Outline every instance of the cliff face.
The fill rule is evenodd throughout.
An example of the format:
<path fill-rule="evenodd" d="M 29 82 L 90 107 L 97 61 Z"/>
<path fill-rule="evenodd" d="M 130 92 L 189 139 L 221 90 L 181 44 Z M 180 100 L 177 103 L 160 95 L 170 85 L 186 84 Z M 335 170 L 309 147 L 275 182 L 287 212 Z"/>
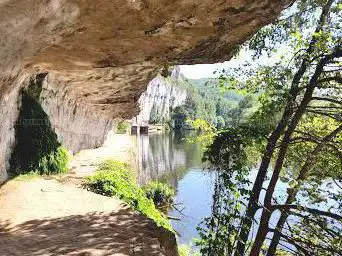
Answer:
<path fill-rule="evenodd" d="M 67 77 L 63 77 L 55 73 L 38 72 L 33 74 L 27 73 L 23 73 L 11 82 L 20 85 L 0 101 L 0 115 L 1 119 L 0 126 L 0 182 L 7 179 L 8 175 L 6 171 L 9 167 L 9 161 L 15 142 L 15 128 L 21 106 L 21 91 L 28 90 L 33 87 L 39 88 L 39 92 L 38 100 L 42 108 L 49 117 L 52 127 L 56 133 L 60 142 L 72 152 L 76 152 L 82 149 L 101 146 L 107 133 L 113 126 L 113 120 L 99 111 L 95 113 L 87 104 L 83 104 L 68 92 L 68 86 L 72 86 Z M 24 121 L 31 122 L 35 122 L 31 125 L 41 125 L 41 120 L 30 119 Z"/>
<path fill-rule="evenodd" d="M 186 100 L 187 94 L 186 90 L 178 86 L 177 87 L 177 82 L 181 82 L 182 78 L 180 75 L 179 67 L 175 67 L 168 78 L 164 78 L 163 76 L 159 75 L 155 78 L 148 84 L 147 89 L 141 96 L 138 102 L 140 106 L 141 111 L 137 117 L 132 120 L 142 123 L 146 123 L 150 121 L 155 122 L 159 122 L 163 121 L 170 120 L 170 112 L 176 107 L 184 104 Z"/>
<path fill-rule="evenodd" d="M 169 0 L 34 0 L 1 0 L 0 5 L 0 121 L 0 182 L 6 178 L 9 158 L 15 142 L 14 129 L 20 105 L 20 92 L 36 74 L 47 73 L 41 100 L 43 107 L 50 117 L 60 138 L 75 151 L 84 147 L 92 147 L 98 145 L 104 137 L 107 127 L 114 117 L 131 118 L 139 112 L 137 101 L 149 82 L 160 70 L 162 66 L 184 64 L 209 63 L 229 60 L 238 45 L 246 41 L 261 27 L 273 21 L 292 0 L 240 0 L 228 1 L 206 0 L 201 1 Z"/>
<path fill-rule="evenodd" d="M 101 114 L 94 113 L 92 109 L 88 108 L 88 105 L 83 105 L 76 100 L 67 93 L 67 82 L 60 79 L 53 73 L 48 73 L 42 82 L 42 91 L 39 99 L 42 107 L 49 117 L 53 128 L 57 135 L 60 142 L 66 147 L 74 153 L 83 149 L 91 147 L 98 147 L 102 145 L 106 135 L 113 125 L 112 120 L 105 116 L 101 116 Z"/>

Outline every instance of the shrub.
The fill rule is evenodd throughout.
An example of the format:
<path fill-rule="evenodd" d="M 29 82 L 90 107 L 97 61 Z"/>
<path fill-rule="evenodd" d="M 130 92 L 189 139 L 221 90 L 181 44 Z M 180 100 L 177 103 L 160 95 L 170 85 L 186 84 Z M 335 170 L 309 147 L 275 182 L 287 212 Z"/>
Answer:
<path fill-rule="evenodd" d="M 120 122 L 119 122 L 117 127 L 116 129 L 116 133 L 119 134 L 125 134 L 130 125 L 127 121 L 122 121 Z"/>
<path fill-rule="evenodd" d="M 44 156 L 39 162 L 37 170 L 41 175 L 47 175 L 59 173 L 63 173 L 67 172 L 68 168 L 69 153 L 67 149 L 61 146 L 57 148 L 56 152 L 53 152 L 48 155 Z"/>
<path fill-rule="evenodd" d="M 166 216 L 157 209 L 156 208 L 153 201 L 147 197 L 143 189 L 138 186 L 136 182 L 132 177 L 129 167 L 124 163 L 112 160 L 108 160 L 100 164 L 97 172 L 93 175 L 87 178 L 84 185 L 87 189 L 98 194 L 112 197 L 113 195 L 124 201 L 137 211 L 150 218 L 155 221 L 156 224 L 172 231 L 172 228 Z"/>
<path fill-rule="evenodd" d="M 185 244 L 178 246 L 178 248 L 179 256 L 200 256 L 200 254 L 199 253 L 194 251 L 190 245 L 183 245 Z"/>
<path fill-rule="evenodd" d="M 39 89 L 34 87 L 23 92 L 22 97 L 22 103 L 17 123 L 15 127 L 16 139 L 16 144 L 10 160 L 11 174 L 14 175 L 23 174 L 33 172 L 41 174 L 50 174 L 66 172 L 69 155 L 67 150 L 61 146 L 56 134 L 52 128 L 49 118 L 36 98 L 35 94 L 39 93 Z M 40 122 L 37 124 L 34 122 L 35 120 Z"/>
<path fill-rule="evenodd" d="M 154 204 L 158 207 L 171 205 L 173 201 L 173 197 L 175 196 L 175 191 L 167 185 L 163 183 L 159 182 L 151 182 L 143 188 L 148 198 L 153 200 Z"/>

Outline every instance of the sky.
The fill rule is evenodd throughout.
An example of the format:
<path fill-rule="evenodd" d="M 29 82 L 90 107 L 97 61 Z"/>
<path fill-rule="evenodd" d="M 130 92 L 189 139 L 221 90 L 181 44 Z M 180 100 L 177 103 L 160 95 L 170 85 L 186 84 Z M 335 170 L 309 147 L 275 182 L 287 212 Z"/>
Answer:
<path fill-rule="evenodd" d="M 227 70 L 230 68 L 237 68 L 243 64 L 247 62 L 251 63 L 252 66 L 259 65 L 265 65 L 272 64 L 276 62 L 281 60 L 281 56 L 288 54 L 289 48 L 284 45 L 280 45 L 276 53 L 270 57 L 266 54 L 262 54 L 257 60 L 253 60 L 252 57 L 251 51 L 246 48 L 241 49 L 240 53 L 235 57 L 228 61 L 222 63 L 210 64 L 185 65 L 180 65 L 181 72 L 186 78 L 190 79 L 211 78 L 216 77 L 221 73 L 214 74 L 215 71 L 220 71 L 223 69 Z"/>
<path fill-rule="evenodd" d="M 181 71 L 186 78 L 191 79 L 210 78 L 219 76 L 219 71 L 215 76 L 214 71 L 225 69 L 226 70 L 230 68 L 238 68 L 242 64 L 246 62 L 253 63 L 257 65 L 266 65 L 280 60 L 280 55 L 287 55 L 289 49 L 286 44 L 278 45 L 277 53 L 270 57 L 265 54 L 261 56 L 258 60 L 252 60 L 251 53 L 246 47 L 242 48 L 237 56 L 230 60 L 222 63 L 210 64 L 186 65 L 180 65 Z M 296 9 L 287 10 L 288 15 L 291 15 Z"/>
<path fill-rule="evenodd" d="M 186 65 L 181 65 L 180 68 L 181 68 L 181 72 L 186 78 L 190 79 L 194 79 L 207 78 L 215 77 L 218 76 L 214 74 L 214 71 L 236 67 L 246 61 L 250 61 L 251 59 L 250 55 L 248 54 L 246 50 L 241 50 L 238 56 L 229 61 L 223 62 L 224 63 L 208 64 Z"/>

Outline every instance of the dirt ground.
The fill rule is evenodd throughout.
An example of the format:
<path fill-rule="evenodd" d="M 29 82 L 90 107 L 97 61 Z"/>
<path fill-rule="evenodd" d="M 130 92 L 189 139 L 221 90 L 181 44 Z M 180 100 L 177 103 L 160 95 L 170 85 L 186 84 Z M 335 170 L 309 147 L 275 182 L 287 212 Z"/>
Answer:
<path fill-rule="evenodd" d="M 73 171 L 69 174 L 59 177 L 39 177 L 11 180 L 0 188 L 0 256 L 59 255 L 112 255 L 123 256 L 130 255 L 159 256 L 166 255 L 170 256 L 175 255 L 173 240 L 168 233 L 158 228 L 148 219 L 132 211 L 121 200 L 106 197 L 89 192 L 79 186 L 85 174 L 89 174 L 89 168 L 85 172 L 74 163 Z M 95 156 L 89 152 L 79 156 L 90 155 Z M 98 149 L 98 153 L 106 151 Z"/>

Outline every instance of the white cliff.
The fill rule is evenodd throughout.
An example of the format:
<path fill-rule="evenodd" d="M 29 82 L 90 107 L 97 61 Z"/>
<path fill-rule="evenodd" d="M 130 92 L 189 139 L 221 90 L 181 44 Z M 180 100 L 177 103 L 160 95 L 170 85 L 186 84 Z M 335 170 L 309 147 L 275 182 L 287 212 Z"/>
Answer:
<path fill-rule="evenodd" d="M 156 122 L 161 122 L 165 121 L 170 120 L 170 114 L 172 110 L 178 106 L 184 105 L 187 97 L 187 93 L 185 89 L 178 85 L 182 83 L 183 78 L 179 72 L 179 67 L 175 67 L 171 72 L 170 77 L 166 78 L 161 75 L 159 75 L 155 78 L 148 84 L 147 89 L 141 96 L 139 100 L 140 107 L 141 111 L 134 121 L 139 123 Z"/>

